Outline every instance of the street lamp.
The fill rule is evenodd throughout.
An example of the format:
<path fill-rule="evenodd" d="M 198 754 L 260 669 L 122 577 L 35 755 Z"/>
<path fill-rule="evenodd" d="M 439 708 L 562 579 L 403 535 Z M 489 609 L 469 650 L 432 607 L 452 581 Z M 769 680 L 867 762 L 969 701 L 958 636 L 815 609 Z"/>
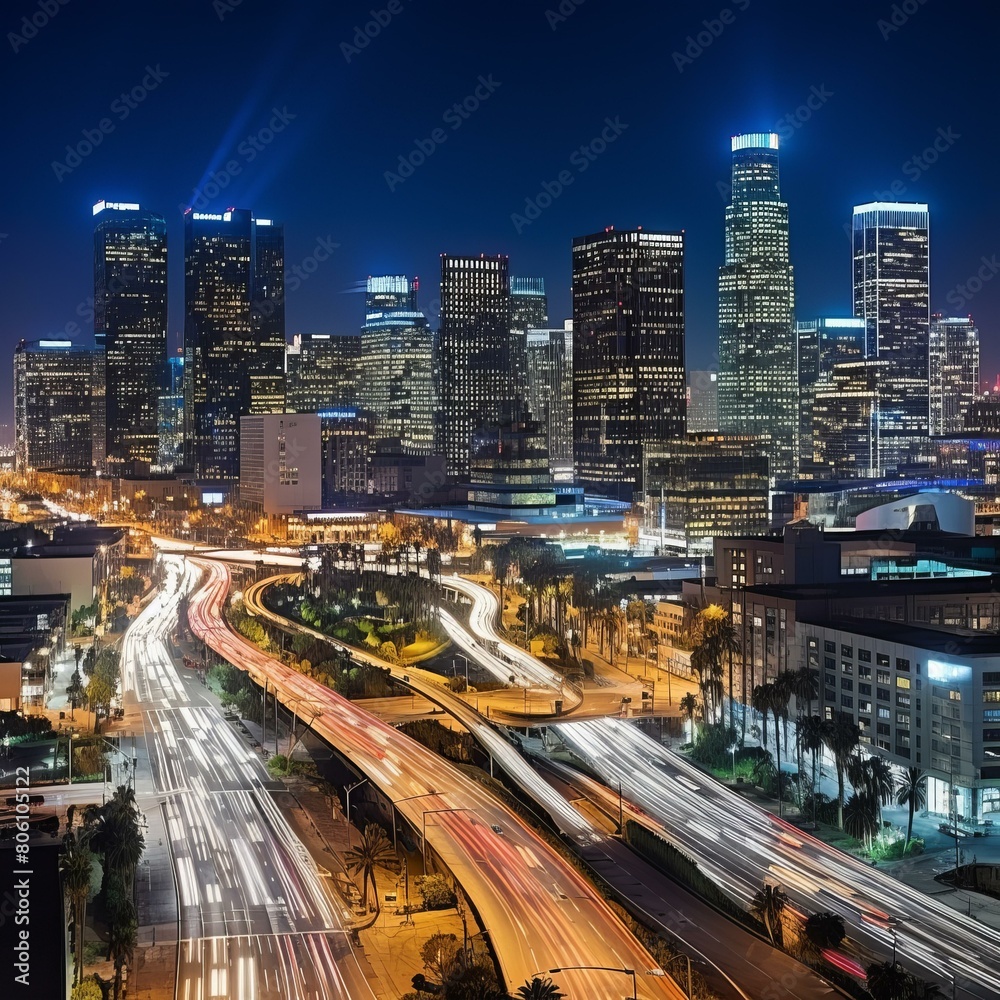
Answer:
<path fill-rule="evenodd" d="M 736 778 L 736 774 L 735 755 L 738 748 L 737 744 L 734 744 L 728 748 L 732 756 L 732 772 L 734 783 Z"/>
<path fill-rule="evenodd" d="M 692 971 L 692 962 L 689 955 L 682 953 L 678 953 L 670 958 L 666 964 L 668 966 L 679 959 L 683 959 L 686 961 L 687 977 L 687 992 L 688 1000 L 693 1000 Z"/>
<path fill-rule="evenodd" d="M 955 845 L 956 885 L 960 863 L 957 791 L 954 782 L 954 756 L 950 751 L 948 756 L 949 764 L 949 818 L 951 822 Z M 962 742 L 960 737 L 954 737 L 949 734 L 941 733 L 942 737 L 958 744 L 960 756 Z"/>
<path fill-rule="evenodd" d="M 349 827 L 351 822 L 350 807 L 350 795 L 352 791 L 369 781 L 368 777 L 365 777 L 345 789 L 345 812 Z"/>
<path fill-rule="evenodd" d="M 564 967 L 554 968 L 547 970 L 549 975 L 558 974 L 563 972 L 578 971 L 604 971 L 624 974 L 632 977 L 633 987 L 633 1000 L 637 1000 L 637 981 L 635 969 L 623 968 L 591 966 L 573 966 L 571 967 Z M 646 974 L 656 976 L 665 976 L 663 970 L 657 969 L 648 971 Z M 543 973 L 537 972 L 532 975 L 534 979 Z"/>
<path fill-rule="evenodd" d="M 455 656 L 462 658 L 465 662 L 466 690 L 469 686 L 469 658 L 465 654 L 459 653 L 455 653 Z M 453 672 L 454 670 L 454 656 L 453 658 Z"/>
<path fill-rule="evenodd" d="M 424 873 L 426 876 L 427 870 L 426 831 L 427 817 L 433 814 L 469 811 L 464 807 L 450 807 L 424 811 L 422 814 L 422 840 L 421 844 L 422 852 L 422 861 Z"/>

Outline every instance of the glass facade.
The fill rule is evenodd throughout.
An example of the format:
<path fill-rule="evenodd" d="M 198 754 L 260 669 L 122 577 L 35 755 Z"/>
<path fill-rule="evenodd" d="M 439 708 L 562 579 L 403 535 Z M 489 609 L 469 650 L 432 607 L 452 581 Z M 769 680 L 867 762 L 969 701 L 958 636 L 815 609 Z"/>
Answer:
<path fill-rule="evenodd" d="M 511 276 L 511 356 L 514 373 L 514 391 L 518 397 L 526 399 L 528 391 L 527 348 L 527 334 L 529 329 L 542 329 L 548 326 L 548 307 L 543 278 Z M 538 421 L 542 419 L 542 414 L 531 411 L 531 416 Z"/>
<path fill-rule="evenodd" d="M 358 402 L 359 368 L 361 349 L 361 337 L 357 335 L 297 334 L 286 348 L 286 412 L 317 413 L 323 410 L 355 406 Z"/>
<path fill-rule="evenodd" d="M 564 482 L 573 480 L 573 337 L 570 323 L 563 329 L 529 329 L 526 336 L 527 354 L 527 403 L 530 414 L 544 428 L 551 476 L 555 481 Z"/>
<path fill-rule="evenodd" d="M 946 318 L 935 313 L 931 320 L 929 335 L 930 409 L 930 434 L 942 436 L 961 434 L 965 427 L 965 418 L 979 393 L 980 351 L 979 331 L 971 317 Z"/>
<path fill-rule="evenodd" d="M 766 437 L 771 477 L 786 478 L 797 474 L 798 398 L 796 379 L 796 343 L 793 328 L 794 292 L 793 274 L 789 259 L 789 208 L 780 198 L 777 134 L 755 133 L 732 138 L 732 197 L 725 214 L 725 261 L 719 270 L 719 340 L 720 362 L 718 396 L 720 430 L 726 432 Z"/>
<path fill-rule="evenodd" d="M 573 391 L 574 455 L 577 479 L 593 492 L 628 500 L 643 489 L 644 454 L 683 437 L 685 430 L 686 380 L 685 373 L 684 234 L 680 232 L 618 231 L 612 229 L 573 239 Z"/>
<path fill-rule="evenodd" d="M 110 472 L 136 462 L 156 464 L 159 450 L 158 407 L 167 349 L 167 239 L 165 218 L 131 204 L 100 202 L 94 208 L 94 331 L 104 368 L 101 393 L 96 397 L 103 401 L 104 448 L 97 449 L 98 469 Z"/>

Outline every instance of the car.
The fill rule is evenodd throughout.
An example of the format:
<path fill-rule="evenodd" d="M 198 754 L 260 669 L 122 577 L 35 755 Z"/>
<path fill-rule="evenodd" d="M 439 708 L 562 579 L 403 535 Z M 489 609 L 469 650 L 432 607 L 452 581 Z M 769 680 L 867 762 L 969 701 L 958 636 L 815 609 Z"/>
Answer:
<path fill-rule="evenodd" d="M 501 826 L 497 824 L 491 824 L 491 828 L 495 833 L 499 835 L 503 835 L 503 830 Z"/>

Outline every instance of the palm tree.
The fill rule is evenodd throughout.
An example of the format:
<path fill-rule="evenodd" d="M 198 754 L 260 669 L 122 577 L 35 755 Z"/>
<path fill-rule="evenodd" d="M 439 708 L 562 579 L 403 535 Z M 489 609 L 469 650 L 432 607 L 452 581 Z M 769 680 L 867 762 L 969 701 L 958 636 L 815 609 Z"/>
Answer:
<path fill-rule="evenodd" d="M 848 716 L 839 714 L 827 721 L 824 727 L 823 741 L 833 756 L 837 772 L 838 784 L 838 827 L 844 830 L 844 771 L 848 761 L 860 743 L 861 728 Z"/>
<path fill-rule="evenodd" d="M 811 915 L 806 921 L 804 928 L 806 937 L 818 950 L 834 949 L 838 947 L 846 935 L 845 923 L 843 918 L 838 914 L 830 912 L 822 912 Z"/>
<path fill-rule="evenodd" d="M 877 800 L 866 792 L 856 792 L 849 797 L 843 808 L 843 830 L 856 839 L 865 843 L 866 847 L 870 849 L 872 840 L 879 828 L 877 813 Z"/>
<path fill-rule="evenodd" d="M 694 694 L 689 692 L 680 699 L 679 706 L 688 716 L 688 720 L 693 742 L 694 726 L 694 716 L 698 705 L 697 700 Z"/>
<path fill-rule="evenodd" d="M 898 805 L 908 805 L 908 822 L 905 846 L 911 841 L 914 815 L 916 809 L 923 809 L 926 803 L 925 773 L 922 769 L 915 767 L 910 767 L 906 771 L 900 784 L 896 799 Z"/>
<path fill-rule="evenodd" d="M 710 604 L 699 612 L 694 625 L 696 638 L 691 657 L 692 668 L 698 673 L 704 701 L 706 720 L 715 720 L 724 695 L 724 667 L 727 657 L 740 648 L 730 614 L 718 604 Z M 732 710 L 730 706 L 730 720 L 732 720 Z M 720 721 L 725 722 L 724 713 Z"/>
<path fill-rule="evenodd" d="M 797 733 L 797 739 L 800 755 L 803 751 L 811 753 L 812 763 L 813 822 L 816 822 L 816 811 L 818 755 L 824 744 L 825 721 L 820 717 L 811 715 L 799 721 Z"/>
<path fill-rule="evenodd" d="M 131 965 L 133 955 L 136 944 L 138 927 L 134 907 L 130 906 L 130 914 L 124 917 L 120 916 L 112 921 L 109 928 L 109 956 L 113 962 L 114 970 L 114 985 L 113 996 L 114 1000 L 119 1000 L 121 995 L 122 977 L 123 968 Z"/>
<path fill-rule="evenodd" d="M 62 876 L 64 891 L 68 899 L 73 913 L 75 965 L 75 982 L 80 983 L 83 971 L 83 956 L 84 924 L 94 856 L 90 850 L 85 836 L 67 833 L 64 842 L 64 851 L 59 863 L 59 869 Z"/>
<path fill-rule="evenodd" d="M 766 749 L 768 741 L 767 736 L 768 732 L 767 719 L 767 714 L 770 708 L 770 693 L 768 689 L 768 685 L 761 684 L 754 687 L 751 694 L 751 706 L 753 710 L 761 715 L 763 720 L 762 743 Z"/>
<path fill-rule="evenodd" d="M 868 763 L 870 787 L 875 797 L 879 822 L 881 825 L 882 819 L 882 806 L 890 804 L 893 800 L 896 789 L 896 781 L 891 767 L 885 759 L 879 756 L 871 756 Z"/>
<path fill-rule="evenodd" d="M 780 946 L 782 939 L 782 914 L 788 901 L 785 892 L 778 886 L 766 883 L 756 892 L 751 903 L 751 911 L 763 924 L 773 945 Z"/>
<path fill-rule="evenodd" d="M 374 873 L 378 867 L 386 871 L 396 872 L 398 865 L 396 854 L 383 829 L 376 824 L 370 823 L 364 829 L 360 846 L 349 850 L 344 855 L 348 870 L 354 875 L 361 871 L 363 879 L 363 906 L 368 910 L 368 886 L 370 881 L 375 897 L 376 913 L 379 909 L 378 891 Z"/>
<path fill-rule="evenodd" d="M 546 977 L 543 979 L 537 977 L 518 988 L 515 995 L 518 1000 L 563 1000 L 565 994 L 560 991 L 550 978 Z"/>
<path fill-rule="evenodd" d="M 913 996 L 913 978 L 896 962 L 885 962 L 869 965 L 866 971 L 867 980 L 866 985 L 868 991 L 874 1000 L 906 1000 Z"/>
<path fill-rule="evenodd" d="M 805 666 L 791 673 L 790 680 L 791 693 L 794 695 L 796 703 L 796 733 L 797 769 L 800 776 L 802 771 L 803 742 L 798 738 L 802 725 L 803 719 L 812 716 L 812 702 L 817 698 L 819 691 L 818 670 Z M 799 781 L 800 805 L 802 801 L 802 785 Z"/>

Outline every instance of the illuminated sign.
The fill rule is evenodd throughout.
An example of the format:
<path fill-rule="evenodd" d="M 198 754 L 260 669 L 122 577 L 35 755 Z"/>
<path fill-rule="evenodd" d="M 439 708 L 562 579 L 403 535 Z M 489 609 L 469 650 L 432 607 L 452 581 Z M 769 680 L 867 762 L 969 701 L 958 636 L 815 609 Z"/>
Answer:
<path fill-rule="evenodd" d="M 72 341 L 66 340 L 39 340 L 39 346 L 43 348 L 69 348 L 73 346 Z"/>
<path fill-rule="evenodd" d="M 322 411 L 318 413 L 321 419 L 353 419 L 357 417 L 357 409 L 344 408 L 346 409 L 334 409 Z"/>
<path fill-rule="evenodd" d="M 273 225 L 272 220 L 268 219 L 257 219 L 256 224 L 260 226 L 269 226 Z"/>
<path fill-rule="evenodd" d="M 732 137 L 732 152 L 746 149 L 760 148 L 777 150 L 779 138 L 776 133 L 749 133 Z"/>
<path fill-rule="evenodd" d="M 207 506 L 212 505 L 222 505 L 225 501 L 225 495 L 221 492 L 213 492 L 203 491 L 202 496 L 202 503 Z"/>
<path fill-rule="evenodd" d="M 231 211 L 227 211 L 226 213 L 222 214 L 199 213 L 197 212 L 192 213 L 192 219 L 199 221 L 223 221 L 227 222 L 231 221 Z"/>
<path fill-rule="evenodd" d="M 864 328 L 867 322 L 862 318 L 829 318 L 822 321 L 824 326 L 828 328 Z"/>
<path fill-rule="evenodd" d="M 972 679 L 972 666 L 964 666 L 945 663 L 934 660 L 929 660 L 927 666 L 927 675 L 932 681 L 947 682 L 966 682 Z"/>
<path fill-rule="evenodd" d="M 136 211 L 140 210 L 140 205 L 133 203 L 120 203 L 108 202 L 101 200 L 93 206 L 93 215 L 96 215 L 105 209 L 123 211 Z"/>

